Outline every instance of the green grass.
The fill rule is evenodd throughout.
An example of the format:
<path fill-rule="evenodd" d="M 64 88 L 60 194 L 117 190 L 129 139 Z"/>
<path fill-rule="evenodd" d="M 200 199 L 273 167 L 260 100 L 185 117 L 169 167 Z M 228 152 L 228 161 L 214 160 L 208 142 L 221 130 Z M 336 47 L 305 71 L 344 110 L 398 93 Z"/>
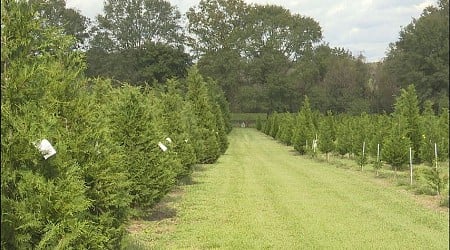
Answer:
<path fill-rule="evenodd" d="M 167 216 L 162 216 L 144 221 L 134 222 L 135 229 L 127 240 L 131 250 L 135 245 L 142 249 L 208 249 L 212 248 L 229 249 L 448 249 L 449 239 L 449 217 L 447 212 L 441 212 L 426 208 L 418 204 L 408 192 L 403 192 L 395 186 L 381 185 L 373 181 L 374 177 L 365 175 L 353 170 L 333 167 L 332 165 L 298 156 L 291 147 L 284 146 L 253 129 L 234 129 L 230 135 L 230 148 L 217 164 L 199 166 L 193 175 L 191 183 L 182 186 L 166 197 L 162 203 L 155 210 L 156 215 L 167 209 L 173 211 Z"/>

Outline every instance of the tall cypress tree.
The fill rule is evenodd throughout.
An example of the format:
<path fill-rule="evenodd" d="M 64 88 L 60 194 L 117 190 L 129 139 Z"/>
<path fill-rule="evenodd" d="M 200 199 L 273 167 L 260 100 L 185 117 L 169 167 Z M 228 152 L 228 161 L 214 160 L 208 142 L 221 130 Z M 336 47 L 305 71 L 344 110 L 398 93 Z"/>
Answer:
<path fill-rule="evenodd" d="M 189 173 L 192 166 L 197 161 L 194 149 L 192 143 L 192 138 L 189 134 L 189 124 L 194 118 L 192 113 L 188 114 L 185 108 L 187 101 L 184 100 L 180 87 L 180 84 L 178 80 L 168 80 L 166 83 L 167 87 L 167 91 L 161 95 L 157 103 L 155 112 L 157 113 L 158 119 L 162 120 L 162 129 L 166 138 L 164 143 L 168 143 L 171 149 L 176 153 L 184 167 L 183 171 L 177 174 L 184 175 Z"/>
<path fill-rule="evenodd" d="M 419 155 L 422 161 L 426 162 L 431 165 L 433 162 L 435 157 L 434 154 L 434 144 L 438 142 L 440 138 L 439 137 L 438 119 L 435 115 L 433 110 L 431 101 L 426 101 L 424 107 L 421 118 L 421 124 L 422 130 L 421 139 L 421 143 Z"/>
<path fill-rule="evenodd" d="M 310 107 L 309 98 L 305 95 L 305 99 L 299 112 L 297 116 L 297 121 L 295 126 L 293 138 L 294 142 L 293 144 L 295 149 L 301 154 L 305 154 L 312 144 L 312 142 L 315 138 L 315 128 L 312 117 L 312 112 Z"/>
<path fill-rule="evenodd" d="M 212 163 L 216 161 L 220 154 L 220 146 L 217 135 L 218 134 L 216 117 L 213 112 L 213 104 L 210 99 L 204 78 L 200 74 L 194 65 L 188 72 L 187 83 L 188 86 L 187 99 L 191 104 L 193 109 L 194 114 L 201 123 L 199 123 L 198 132 L 198 138 L 193 138 L 195 145 L 195 149 L 199 163 Z"/>
<path fill-rule="evenodd" d="M 319 149 L 324 153 L 326 153 L 326 158 L 328 162 L 329 158 L 329 153 L 335 150 L 335 145 L 336 135 L 334 118 L 331 111 L 327 111 L 327 115 L 326 116 L 322 118 L 319 129 L 320 133 L 319 134 L 319 141 L 320 139 Z"/>
<path fill-rule="evenodd" d="M 414 85 L 410 84 L 406 89 L 401 89 L 401 96 L 398 97 L 396 101 L 394 110 L 395 116 L 403 116 L 405 124 L 405 128 L 407 132 L 406 136 L 408 137 L 412 144 L 411 145 L 414 152 L 420 152 L 421 136 L 422 135 L 420 123 L 420 116 L 418 99 Z M 420 159 L 419 157 L 414 158 L 416 161 Z"/>
<path fill-rule="evenodd" d="M 2 248 L 10 249 L 59 248 L 91 249 L 114 248 L 120 247 L 120 239 L 124 232 L 123 226 L 129 205 L 129 200 L 125 174 L 121 165 L 122 152 L 110 140 L 111 131 L 102 124 L 108 122 L 100 107 L 96 106 L 96 98 L 87 92 L 86 81 L 81 73 L 85 68 L 82 55 L 73 51 L 75 39 L 63 35 L 63 31 L 45 25 L 37 18 L 32 5 L 26 1 L 2 1 L 2 53 L 1 57 L 2 67 L 1 129 L 2 137 L 2 174 L 1 178 L 2 188 Z M 46 138 L 56 150 L 55 156 L 45 159 L 32 144 Z"/>

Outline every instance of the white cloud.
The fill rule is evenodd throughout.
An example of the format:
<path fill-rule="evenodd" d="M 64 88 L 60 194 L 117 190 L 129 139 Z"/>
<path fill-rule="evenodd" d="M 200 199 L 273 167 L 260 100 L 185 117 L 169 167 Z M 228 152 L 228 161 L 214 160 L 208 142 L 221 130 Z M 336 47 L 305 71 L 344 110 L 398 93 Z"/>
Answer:
<path fill-rule="evenodd" d="M 409 24 L 413 18 L 418 18 L 425 7 L 436 4 L 433 0 L 363 0 L 359 1 L 347 0 L 318 0 L 314 1 L 308 0 L 243 0 L 247 3 L 268 4 L 273 4 L 280 5 L 288 9 L 293 13 L 311 17 L 320 23 L 324 37 L 324 41 L 329 43 L 331 46 L 342 47 L 351 51 L 356 54 L 363 51 L 369 62 L 379 60 L 384 57 L 389 44 L 396 41 L 401 28 Z M 92 18 L 101 13 L 103 8 L 103 0 L 67 0 L 67 6 L 76 8 L 80 10 L 82 14 Z M 198 4 L 200 0 L 168 0 L 173 5 L 177 6 L 183 15 L 189 8 Z"/>
<path fill-rule="evenodd" d="M 103 0 L 66 0 L 66 7 L 71 8 L 73 8 L 79 10 L 83 15 L 89 17 L 87 18 L 94 19 L 98 14 L 102 13 L 103 9 Z"/>

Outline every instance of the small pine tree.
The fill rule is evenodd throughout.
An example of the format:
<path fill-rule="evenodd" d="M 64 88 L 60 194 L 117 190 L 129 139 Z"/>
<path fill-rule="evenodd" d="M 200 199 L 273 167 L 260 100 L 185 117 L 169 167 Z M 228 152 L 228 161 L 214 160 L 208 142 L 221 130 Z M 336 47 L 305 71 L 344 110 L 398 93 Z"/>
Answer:
<path fill-rule="evenodd" d="M 300 154 L 304 154 L 311 148 L 307 146 L 307 140 L 312 146 L 312 142 L 315 138 L 316 133 L 315 128 L 312 117 L 312 113 L 309 102 L 309 98 L 305 95 L 305 99 L 300 110 L 297 115 L 295 127 L 293 131 L 293 143 L 294 147 Z"/>
<path fill-rule="evenodd" d="M 277 133 L 278 133 L 280 121 L 280 117 L 278 113 L 275 111 L 272 115 L 273 119 L 272 117 L 271 123 L 272 121 L 270 128 L 269 135 L 274 138 L 276 138 Z"/>
<path fill-rule="evenodd" d="M 405 120 L 402 116 L 398 116 L 393 118 L 392 126 L 387 137 L 384 139 L 383 146 L 383 157 L 387 163 L 391 165 L 394 169 L 395 173 L 403 166 L 408 163 L 409 157 L 409 149 L 411 145 L 411 142 L 407 136 L 408 131 L 405 125 Z"/>
<path fill-rule="evenodd" d="M 434 114 L 431 101 L 426 101 L 424 105 L 424 110 L 421 117 L 421 125 L 422 129 L 421 142 L 420 148 L 419 155 L 422 161 L 426 162 L 431 165 L 435 159 L 434 148 L 434 144 L 439 140 L 439 136 L 438 119 Z"/>
<path fill-rule="evenodd" d="M 438 127 L 437 125 L 437 130 L 439 133 L 439 138 L 437 142 L 438 148 L 438 156 L 439 160 L 444 161 L 448 160 L 449 156 L 449 109 L 447 108 L 443 108 L 439 116 Z"/>
<path fill-rule="evenodd" d="M 394 112 L 397 115 L 403 116 L 405 124 L 407 131 L 407 136 L 411 142 L 411 146 L 415 152 L 420 152 L 421 138 L 422 133 L 419 109 L 418 100 L 416 92 L 414 85 L 410 84 L 406 89 L 401 89 L 401 95 L 396 100 Z M 420 158 L 416 156 L 415 160 L 420 160 Z"/>
<path fill-rule="evenodd" d="M 358 117 L 355 117 L 355 122 L 354 137 L 354 144 L 353 142 L 354 147 L 353 151 L 357 157 L 356 158 L 357 162 L 363 171 L 363 166 L 368 163 L 368 145 L 370 144 L 371 136 L 373 129 L 372 130 L 373 125 L 370 117 L 365 113 Z"/>
<path fill-rule="evenodd" d="M 263 127 L 262 121 L 260 116 L 258 116 L 257 119 L 256 123 L 256 127 L 258 131 L 262 131 Z"/>
<path fill-rule="evenodd" d="M 337 122 L 336 135 L 336 149 L 338 153 L 342 156 L 351 153 L 352 148 L 353 146 L 353 142 L 352 138 L 353 136 L 352 121 L 352 117 L 345 115 L 341 115 L 340 119 L 339 117 L 339 122 Z"/>
<path fill-rule="evenodd" d="M 328 162 L 329 160 L 329 153 L 333 151 L 334 151 L 335 147 L 336 133 L 335 129 L 334 118 L 331 111 L 327 111 L 327 112 L 326 116 L 322 118 L 319 129 L 319 138 L 320 142 L 319 147 L 320 151 L 326 154 L 326 158 Z"/>

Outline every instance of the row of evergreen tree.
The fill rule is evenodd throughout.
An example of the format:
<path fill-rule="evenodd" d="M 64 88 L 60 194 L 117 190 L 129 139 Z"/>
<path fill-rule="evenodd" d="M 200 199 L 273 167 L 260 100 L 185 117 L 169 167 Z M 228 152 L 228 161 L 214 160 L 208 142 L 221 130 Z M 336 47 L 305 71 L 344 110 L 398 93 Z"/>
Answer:
<path fill-rule="evenodd" d="M 195 67 L 190 68 L 186 79 L 170 79 L 159 89 L 136 87 L 106 79 L 89 79 L 84 76 L 86 65 L 83 53 L 73 50 L 74 38 L 62 34 L 61 30 L 43 25 L 27 1 L 2 1 L 1 106 L 1 168 L 1 202 L 2 206 L 1 249 L 119 249 L 124 235 L 127 221 L 131 216 L 153 205 L 172 188 L 178 179 L 189 174 L 194 164 L 215 162 L 228 146 L 226 134 L 231 130 L 229 112 L 223 93 L 212 80 L 203 78 Z M 57 153 L 46 160 L 34 144 L 44 139 L 49 140 Z"/>
<path fill-rule="evenodd" d="M 329 110 L 326 115 L 311 109 L 308 97 L 306 97 L 298 113 L 294 114 L 288 113 L 273 113 L 264 121 L 258 119 L 257 124 L 258 129 L 287 145 L 291 145 L 301 154 L 307 154 L 315 156 L 320 153 L 326 154 L 327 161 L 330 154 L 353 157 L 362 168 L 366 164 L 372 162 L 375 169 L 379 169 L 384 162 L 392 167 L 395 171 L 404 169 L 409 164 L 409 148 L 412 149 L 414 164 L 423 163 L 434 167 L 436 163 L 435 153 L 437 148 L 437 161 L 443 161 L 448 162 L 449 154 L 449 113 L 447 108 L 439 114 L 434 113 L 431 102 L 427 102 L 424 109 L 420 112 L 415 87 L 411 85 L 407 88 L 402 90 L 402 94 L 396 100 L 394 111 L 391 115 L 383 114 L 368 114 L 364 113 L 358 116 L 354 116 L 346 114 L 333 115 Z M 435 167 L 426 169 L 426 174 L 430 176 L 441 175 L 440 184 L 440 189 L 448 189 L 448 176 L 433 172 Z"/>

